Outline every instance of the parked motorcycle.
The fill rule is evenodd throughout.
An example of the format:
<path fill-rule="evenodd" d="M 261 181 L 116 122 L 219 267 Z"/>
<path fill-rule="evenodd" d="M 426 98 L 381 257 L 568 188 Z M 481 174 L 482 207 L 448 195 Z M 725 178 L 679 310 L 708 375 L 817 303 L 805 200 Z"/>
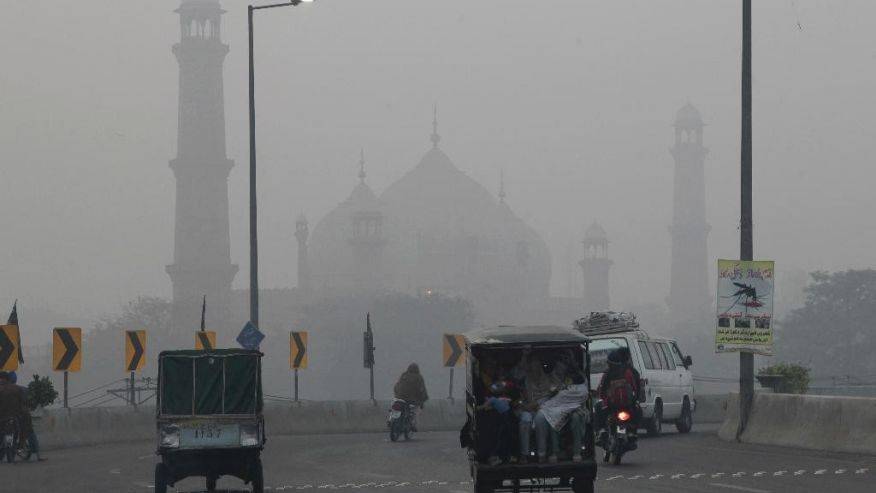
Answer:
<path fill-rule="evenodd" d="M 413 420 L 416 406 L 400 399 L 394 399 L 391 406 L 387 423 L 390 431 L 390 440 L 396 442 L 400 436 L 404 436 L 405 440 L 409 440 L 413 432 Z"/>
<path fill-rule="evenodd" d="M 606 424 L 607 432 L 602 441 L 602 445 L 605 451 L 603 461 L 615 465 L 619 465 L 623 456 L 626 452 L 637 449 L 637 435 L 633 433 L 633 429 L 630 427 L 632 418 L 631 412 L 626 410 L 620 410 L 608 416 Z"/>

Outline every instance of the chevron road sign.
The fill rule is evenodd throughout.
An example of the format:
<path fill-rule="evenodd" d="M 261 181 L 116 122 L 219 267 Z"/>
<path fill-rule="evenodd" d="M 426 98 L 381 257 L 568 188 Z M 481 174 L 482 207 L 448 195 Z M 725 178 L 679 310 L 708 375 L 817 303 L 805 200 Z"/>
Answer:
<path fill-rule="evenodd" d="M 463 354 L 464 356 L 463 350 L 465 346 L 464 337 L 459 334 L 444 334 L 443 339 L 443 361 L 445 367 L 453 367 L 460 366 L 464 361 Z"/>
<path fill-rule="evenodd" d="M 81 370 L 82 352 L 81 328 L 53 328 L 53 361 L 52 366 L 55 371 L 62 371 L 77 372 Z"/>
<path fill-rule="evenodd" d="M 196 332 L 195 342 L 195 346 L 196 350 L 203 350 L 210 351 L 216 348 L 216 332 L 214 331 L 201 330 Z"/>
<path fill-rule="evenodd" d="M 308 336 L 308 332 L 304 331 L 298 332 L 292 331 L 290 334 L 290 369 L 303 369 L 307 368 L 308 362 L 307 346 Z"/>
<path fill-rule="evenodd" d="M 146 347 L 146 330 L 138 330 L 136 331 L 126 331 L 125 344 L 125 356 L 126 370 L 132 372 L 141 370 L 145 365 L 146 361 L 145 357 Z"/>
<path fill-rule="evenodd" d="M 14 371 L 18 369 L 19 362 L 18 355 L 18 347 L 19 343 L 18 334 L 19 334 L 17 325 L 2 325 L 0 328 L 0 371 Z"/>

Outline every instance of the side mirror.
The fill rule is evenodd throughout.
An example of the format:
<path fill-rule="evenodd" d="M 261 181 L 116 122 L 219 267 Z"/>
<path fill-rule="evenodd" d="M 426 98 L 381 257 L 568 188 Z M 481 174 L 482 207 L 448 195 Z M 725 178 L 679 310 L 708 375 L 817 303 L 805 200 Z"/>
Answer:
<path fill-rule="evenodd" d="M 684 357 L 683 362 L 685 367 L 689 367 L 692 366 L 692 359 L 690 355 Z"/>

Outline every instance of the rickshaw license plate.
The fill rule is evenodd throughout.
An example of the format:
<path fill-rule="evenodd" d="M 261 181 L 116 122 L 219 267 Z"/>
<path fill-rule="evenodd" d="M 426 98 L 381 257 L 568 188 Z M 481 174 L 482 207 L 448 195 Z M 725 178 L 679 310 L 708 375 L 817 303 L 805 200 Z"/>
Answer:
<path fill-rule="evenodd" d="M 209 447 L 238 446 L 240 443 L 239 430 L 239 424 L 224 424 L 209 422 L 193 422 L 181 425 L 180 436 L 180 445 L 183 447 Z"/>

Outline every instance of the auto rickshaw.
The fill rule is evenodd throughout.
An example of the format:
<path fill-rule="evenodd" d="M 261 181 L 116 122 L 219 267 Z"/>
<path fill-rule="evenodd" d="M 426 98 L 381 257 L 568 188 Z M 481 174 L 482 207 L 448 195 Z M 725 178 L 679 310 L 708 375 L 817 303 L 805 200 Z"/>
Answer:
<path fill-rule="evenodd" d="M 592 413 L 593 406 L 589 378 L 588 337 L 570 328 L 555 326 L 500 326 L 480 329 L 465 334 L 466 370 L 466 402 L 467 422 L 460 435 L 461 445 L 467 449 L 475 493 L 490 493 L 500 491 L 571 491 L 575 493 L 593 493 L 597 470 Z M 549 399 L 561 398 L 564 392 L 575 392 L 576 399 L 564 411 L 578 413 L 575 432 L 580 451 L 569 445 L 571 421 L 567 421 L 550 441 L 559 440 L 558 450 L 552 450 L 550 460 L 532 455 L 514 457 L 510 460 L 488 460 L 490 442 L 498 439 L 509 440 L 512 448 L 523 448 L 519 436 L 521 413 L 521 400 L 509 399 L 513 410 L 502 419 L 509 418 L 513 425 L 503 424 L 499 431 L 495 428 L 498 410 L 485 410 L 484 402 L 495 390 L 495 384 L 487 386 L 493 374 L 515 375 L 521 383 L 521 361 L 529 361 L 537 355 L 536 366 L 543 364 L 546 372 L 554 372 L 562 360 L 562 372 L 576 379 L 575 385 L 560 384 Z M 549 413 L 556 409 L 551 402 L 544 401 L 544 410 Z"/>
<path fill-rule="evenodd" d="M 265 443 L 261 373 L 261 353 L 255 350 L 237 349 L 217 349 L 213 350 L 185 350 L 163 351 L 159 356 L 157 403 L 157 454 L 162 457 L 155 469 L 155 493 L 163 493 L 181 479 L 192 476 L 205 476 L 207 491 L 215 491 L 218 478 L 224 475 L 235 476 L 250 484 L 254 493 L 262 493 L 264 488 L 262 464 L 260 455 Z"/>

